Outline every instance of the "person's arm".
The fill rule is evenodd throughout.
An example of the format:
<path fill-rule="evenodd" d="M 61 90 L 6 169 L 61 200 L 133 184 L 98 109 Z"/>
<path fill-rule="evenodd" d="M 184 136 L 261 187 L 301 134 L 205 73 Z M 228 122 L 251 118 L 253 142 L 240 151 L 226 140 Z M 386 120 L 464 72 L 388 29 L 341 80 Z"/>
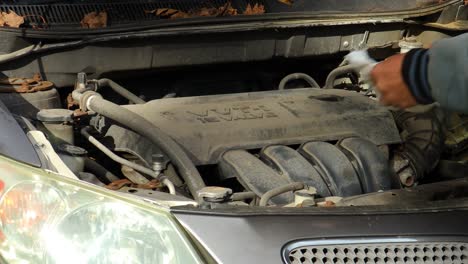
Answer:
<path fill-rule="evenodd" d="M 431 89 L 431 93 L 434 100 L 440 103 L 441 106 L 449 109 L 468 113 L 468 33 L 456 37 L 442 40 L 435 43 L 428 53 L 430 60 L 428 64 L 428 78 Z"/>
<path fill-rule="evenodd" d="M 464 34 L 457 37 L 438 41 L 429 49 L 418 49 L 412 50 L 406 54 L 400 54 L 389 58 L 375 67 L 371 74 L 377 88 L 381 93 L 381 99 L 383 104 L 406 108 L 412 106 L 418 103 L 423 104 L 427 104 L 435 101 L 439 102 L 442 107 L 449 109 L 468 113 L 468 34 Z"/>

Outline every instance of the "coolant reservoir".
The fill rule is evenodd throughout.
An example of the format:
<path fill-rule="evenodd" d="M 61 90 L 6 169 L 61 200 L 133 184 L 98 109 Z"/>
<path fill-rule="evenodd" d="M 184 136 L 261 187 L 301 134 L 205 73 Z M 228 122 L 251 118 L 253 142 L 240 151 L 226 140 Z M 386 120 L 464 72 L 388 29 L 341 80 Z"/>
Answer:
<path fill-rule="evenodd" d="M 85 149 L 75 146 L 67 144 L 60 144 L 57 148 L 57 152 L 59 156 L 62 160 L 69 168 L 75 175 L 79 175 L 80 173 L 84 171 L 85 164 L 85 160 L 87 155 L 87 151 Z"/>
<path fill-rule="evenodd" d="M 39 75 L 36 75 L 32 78 L 8 78 L 0 79 L 0 99 L 12 113 L 31 119 L 35 119 L 37 113 L 42 109 L 62 108 L 59 94 L 53 83 L 48 81 L 43 81 Z"/>
<path fill-rule="evenodd" d="M 72 122 L 73 111 L 65 109 L 46 109 L 38 112 L 36 116 L 37 120 L 41 121 L 47 131 L 46 132 L 54 145 L 58 144 L 62 141 L 72 145 L 74 144 L 74 138 Z"/>

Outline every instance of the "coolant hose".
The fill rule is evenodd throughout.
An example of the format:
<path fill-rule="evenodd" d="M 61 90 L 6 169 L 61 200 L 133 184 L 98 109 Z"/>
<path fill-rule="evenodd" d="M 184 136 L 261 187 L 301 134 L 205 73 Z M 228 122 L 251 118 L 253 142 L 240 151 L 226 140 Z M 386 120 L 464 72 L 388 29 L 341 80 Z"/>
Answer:
<path fill-rule="evenodd" d="M 173 195 L 177 195 L 176 194 L 175 186 L 172 181 L 169 180 L 166 176 L 162 176 L 161 178 L 160 176 L 161 183 L 168 188 L 169 193 Z"/>
<path fill-rule="evenodd" d="M 86 110 L 91 110 L 101 115 L 116 121 L 119 125 L 128 129 L 148 139 L 165 153 L 177 168 L 182 177 L 186 183 L 193 197 L 198 197 L 197 191 L 205 187 L 203 180 L 197 169 L 184 150 L 169 136 L 160 129 L 139 115 L 125 108 L 104 99 L 97 92 L 88 91 L 82 94 L 76 89 L 72 94 L 74 100 L 80 102 L 80 106 Z"/>
<path fill-rule="evenodd" d="M 131 102 L 135 104 L 142 104 L 146 103 L 145 101 L 129 91 L 115 82 L 109 79 L 104 78 L 97 80 L 97 82 L 99 87 L 104 86 L 110 87 L 110 88 L 123 97 L 127 99 Z"/>
<path fill-rule="evenodd" d="M 233 193 L 231 196 L 231 200 L 234 201 L 243 201 L 249 199 L 254 199 L 258 196 L 253 192 L 240 192 L 236 193 Z"/>
<path fill-rule="evenodd" d="M 305 81 L 309 84 L 311 88 L 320 88 L 320 85 L 310 76 L 304 73 L 293 73 L 284 77 L 281 81 L 278 87 L 278 90 L 284 90 L 287 83 L 292 80 L 296 80 L 300 79 Z"/>
<path fill-rule="evenodd" d="M 443 132 L 441 124 L 436 113 L 437 107 L 431 110 L 423 113 L 416 113 L 404 111 L 399 111 L 393 112 L 394 118 L 397 125 L 400 130 L 404 142 L 402 149 L 395 154 L 394 163 L 397 158 L 409 161 L 409 167 L 412 171 L 411 176 L 406 175 L 406 180 L 402 179 L 403 168 L 400 166 L 395 170 L 401 180 L 403 185 L 410 186 L 422 178 L 428 173 L 434 169 L 438 163 L 444 144 Z"/>
<path fill-rule="evenodd" d="M 334 87 L 334 83 L 337 77 L 349 73 L 360 73 L 358 72 L 362 69 L 362 65 L 349 64 L 351 65 L 347 65 L 339 67 L 330 72 L 328 76 L 327 77 L 324 89 L 333 89 Z"/>
<path fill-rule="evenodd" d="M 108 184 L 115 181 L 120 179 L 115 175 L 104 167 L 95 161 L 89 158 L 85 158 L 85 167 L 88 171 L 92 173 L 100 180 L 106 184 Z"/>
<path fill-rule="evenodd" d="M 291 191 L 296 191 L 304 189 L 305 187 L 304 183 L 298 182 L 294 182 L 292 183 L 278 187 L 269 191 L 268 191 L 262 195 L 259 204 L 259 206 L 266 206 L 270 200 L 272 198 L 278 195 Z"/>

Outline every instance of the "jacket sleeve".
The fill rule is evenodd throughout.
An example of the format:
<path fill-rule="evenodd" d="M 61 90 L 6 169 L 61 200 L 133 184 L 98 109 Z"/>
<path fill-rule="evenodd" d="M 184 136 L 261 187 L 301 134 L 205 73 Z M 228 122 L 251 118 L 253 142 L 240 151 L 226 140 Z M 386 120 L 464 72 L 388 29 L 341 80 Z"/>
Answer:
<path fill-rule="evenodd" d="M 435 43 L 429 51 L 428 78 L 432 96 L 435 101 L 439 102 L 442 107 L 449 109 L 468 113 L 468 33 L 452 38 L 441 40 Z"/>
<path fill-rule="evenodd" d="M 410 51 L 405 58 L 403 65 L 403 76 L 411 91 L 419 103 L 427 104 L 436 101 L 444 108 L 451 110 L 468 113 L 468 33 L 456 37 L 445 39 L 435 42 L 429 50 L 419 49 Z"/>

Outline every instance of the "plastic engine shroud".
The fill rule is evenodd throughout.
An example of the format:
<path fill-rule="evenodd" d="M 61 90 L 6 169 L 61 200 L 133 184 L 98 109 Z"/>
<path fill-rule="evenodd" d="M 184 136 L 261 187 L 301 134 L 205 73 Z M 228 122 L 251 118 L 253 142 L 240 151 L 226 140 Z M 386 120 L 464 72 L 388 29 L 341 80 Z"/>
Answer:
<path fill-rule="evenodd" d="M 400 143 L 401 139 L 391 113 L 376 102 L 355 92 L 341 90 L 304 88 L 300 89 L 194 97 L 161 99 L 138 105 L 130 105 L 124 106 L 147 119 L 168 134 L 182 146 L 196 165 L 217 164 L 222 154 L 229 150 L 238 149 L 258 149 L 272 145 L 296 145 L 311 141 L 335 141 L 354 136 L 367 139 L 376 145 Z M 116 151 L 128 152 L 138 157 L 148 164 L 151 164 L 151 155 L 159 151 L 144 138 L 132 132 L 115 125 L 109 125 L 104 142 Z"/>

